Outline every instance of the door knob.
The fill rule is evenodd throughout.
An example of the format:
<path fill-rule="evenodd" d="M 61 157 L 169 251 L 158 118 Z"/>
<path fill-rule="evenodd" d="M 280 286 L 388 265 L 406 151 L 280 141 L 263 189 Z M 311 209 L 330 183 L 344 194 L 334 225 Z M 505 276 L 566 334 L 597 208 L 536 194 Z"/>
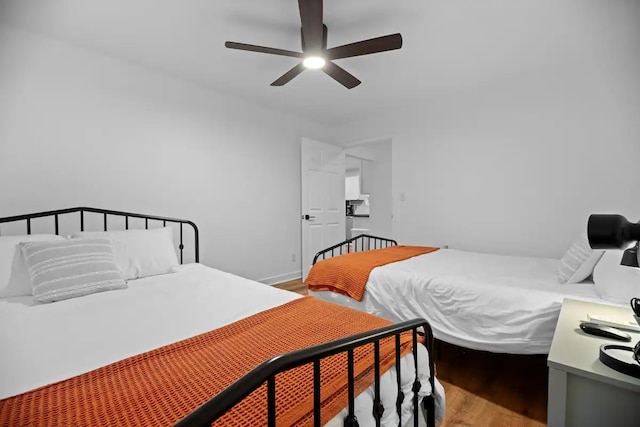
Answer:
<path fill-rule="evenodd" d="M 306 214 L 307 215 L 302 215 L 301 219 L 308 220 L 315 219 L 315 216 L 310 215 Z"/>

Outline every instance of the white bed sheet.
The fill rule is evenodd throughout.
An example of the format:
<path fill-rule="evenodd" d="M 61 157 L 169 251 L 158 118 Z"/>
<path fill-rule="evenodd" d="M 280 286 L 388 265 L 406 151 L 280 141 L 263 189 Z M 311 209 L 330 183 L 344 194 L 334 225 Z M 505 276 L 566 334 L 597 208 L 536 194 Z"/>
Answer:
<path fill-rule="evenodd" d="M 49 304 L 36 304 L 31 297 L 0 298 L 0 399 L 82 374 L 114 362 L 215 329 L 259 312 L 299 298 L 298 294 L 281 290 L 198 264 L 180 266 L 179 272 L 131 281 L 127 290 L 104 292 Z M 385 374 L 382 381 L 383 402 L 387 408 L 392 407 L 396 394 L 394 368 Z M 363 426 L 371 416 L 372 390 L 361 393 L 356 402 L 356 413 Z M 427 353 L 422 346 L 419 358 L 421 378 L 423 385 L 420 395 L 430 394 Z M 403 358 L 402 383 L 409 395 L 413 375 L 413 356 Z M 398 424 L 389 410 L 384 425 Z M 439 383 L 437 389 L 439 399 L 444 402 L 443 391 Z M 411 402 L 407 401 L 403 413 L 410 414 Z M 441 404 L 439 415 L 445 410 Z M 329 425 L 339 421 L 336 417 Z"/>
<path fill-rule="evenodd" d="M 374 314 L 395 321 L 423 318 L 429 321 L 437 338 L 462 347 L 493 352 L 520 354 L 543 354 L 549 351 L 562 302 L 567 297 L 607 303 L 600 299 L 592 282 L 561 284 L 557 280 L 558 260 L 539 258 L 487 254 L 448 249 L 441 250 L 376 268 L 371 272 L 362 302 L 340 294 L 325 291 L 309 293 L 325 300 Z"/>

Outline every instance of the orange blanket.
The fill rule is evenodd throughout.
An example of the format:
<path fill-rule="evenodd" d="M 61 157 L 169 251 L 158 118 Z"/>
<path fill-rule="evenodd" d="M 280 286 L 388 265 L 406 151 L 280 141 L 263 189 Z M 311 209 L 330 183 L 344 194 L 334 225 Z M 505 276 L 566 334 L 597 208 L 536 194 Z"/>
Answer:
<path fill-rule="evenodd" d="M 173 424 L 262 362 L 272 356 L 388 325 L 389 321 L 310 297 L 305 297 L 249 317 L 210 332 L 129 358 L 85 374 L 0 401 L 0 426 L 164 426 Z M 308 365 L 276 376 L 277 416 L 278 426 L 311 425 L 313 407 L 312 366 Z M 340 354 L 321 361 L 322 422 L 326 423 L 347 405 L 347 379 L 346 354 Z M 263 385 L 217 421 L 214 425 L 266 425 L 266 389 Z M 373 383 L 373 351 L 370 345 L 355 350 L 356 393 L 360 393 Z M 381 341 L 381 373 L 394 365 L 395 347 L 393 338 Z M 410 351 L 410 334 L 402 335 L 402 355 Z"/>
<path fill-rule="evenodd" d="M 311 291 L 330 291 L 346 295 L 358 301 L 362 301 L 365 289 L 370 273 L 374 268 L 435 251 L 439 248 L 431 247 L 409 246 L 393 246 L 388 248 L 349 253 L 317 262 L 312 268 L 305 282 Z"/>

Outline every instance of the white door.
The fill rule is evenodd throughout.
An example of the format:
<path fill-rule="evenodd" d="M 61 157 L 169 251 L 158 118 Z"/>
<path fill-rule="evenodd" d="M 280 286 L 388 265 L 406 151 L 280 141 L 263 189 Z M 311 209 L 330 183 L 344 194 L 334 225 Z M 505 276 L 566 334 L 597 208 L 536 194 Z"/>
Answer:
<path fill-rule="evenodd" d="M 315 254 L 321 250 L 345 240 L 345 155 L 342 148 L 328 144 L 303 138 L 301 145 L 302 237 L 302 268 L 303 280 L 307 277 Z"/>

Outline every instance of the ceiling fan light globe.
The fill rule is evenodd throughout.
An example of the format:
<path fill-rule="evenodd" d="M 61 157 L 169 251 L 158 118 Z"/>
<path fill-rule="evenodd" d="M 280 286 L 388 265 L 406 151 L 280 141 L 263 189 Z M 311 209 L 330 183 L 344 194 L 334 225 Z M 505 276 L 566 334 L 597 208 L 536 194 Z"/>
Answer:
<path fill-rule="evenodd" d="M 303 62 L 303 64 L 306 68 L 313 69 L 320 69 L 324 67 L 327 61 L 323 58 L 318 56 L 310 56 L 306 58 L 305 58 Z"/>

